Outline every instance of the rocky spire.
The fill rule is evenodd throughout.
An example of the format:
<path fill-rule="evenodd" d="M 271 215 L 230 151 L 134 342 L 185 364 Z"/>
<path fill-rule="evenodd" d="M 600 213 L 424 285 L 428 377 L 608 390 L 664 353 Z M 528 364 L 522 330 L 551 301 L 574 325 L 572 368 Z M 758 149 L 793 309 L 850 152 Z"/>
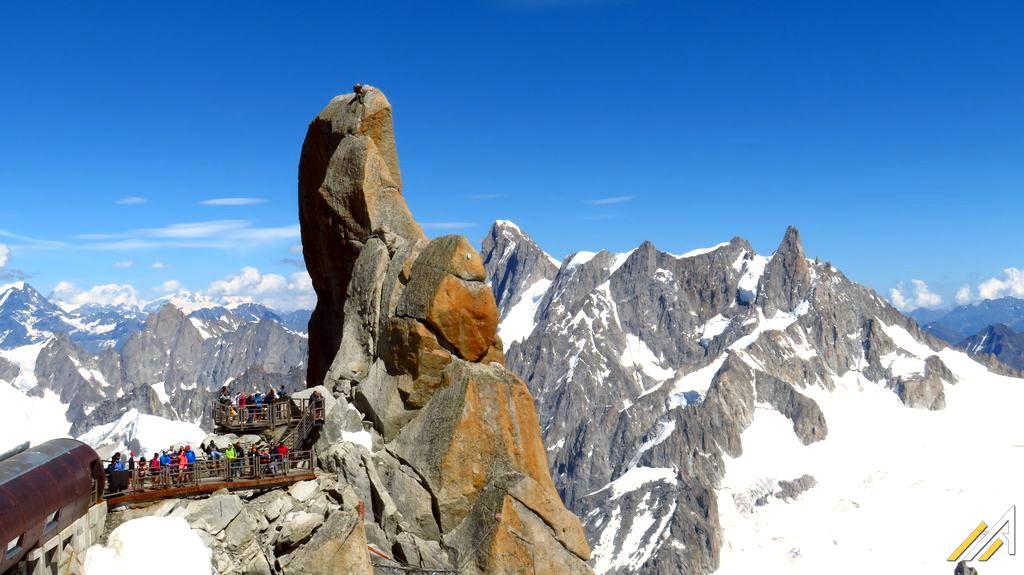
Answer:
<path fill-rule="evenodd" d="M 542 250 L 539 245 L 511 221 L 501 220 L 494 223 L 482 242 L 482 253 L 487 275 L 491 280 L 500 314 L 503 319 L 511 308 L 521 301 L 523 293 L 541 281 L 552 281 L 558 273 L 560 263 Z"/>
<path fill-rule="evenodd" d="M 310 358 L 308 380 L 312 385 L 322 382 L 330 361 L 341 342 L 345 316 L 345 301 L 357 258 L 369 241 L 375 240 L 375 245 L 386 245 L 392 253 L 398 245 L 425 239 L 423 232 L 413 219 L 402 196 L 400 175 L 392 125 L 392 108 L 383 93 L 373 89 L 358 98 L 354 93 L 335 97 L 310 123 L 302 149 L 299 166 L 299 213 L 306 265 L 318 297 L 318 304 L 309 323 Z M 373 254 L 380 251 L 371 246 Z"/>
<path fill-rule="evenodd" d="M 524 383 L 504 368 L 501 342 L 497 335 L 498 311 L 481 257 L 463 236 L 446 236 L 427 241 L 403 200 L 389 105 L 383 93 L 371 88 L 368 94 L 337 96 L 311 123 L 302 152 L 299 174 L 299 203 L 305 256 L 319 301 L 310 323 L 309 386 L 323 384 L 339 398 L 351 399 L 374 428 L 374 457 L 397 459 L 394 465 L 408 466 L 430 498 L 432 529 L 416 529 L 416 535 L 438 543 L 463 573 L 591 573 L 585 562 L 591 554 L 578 519 L 565 509 L 551 478 L 532 396 Z M 340 467 L 345 445 L 318 442 L 325 467 Z M 388 538 L 400 538 L 407 527 L 385 524 Z M 418 517 L 415 509 L 401 509 L 402 497 L 394 498 L 401 517 Z"/>
<path fill-rule="evenodd" d="M 791 226 L 787 228 L 783 239 L 765 270 L 759 304 L 763 306 L 766 317 L 772 317 L 776 311 L 791 311 L 807 298 L 812 283 L 809 264 L 805 256 L 797 228 Z"/>

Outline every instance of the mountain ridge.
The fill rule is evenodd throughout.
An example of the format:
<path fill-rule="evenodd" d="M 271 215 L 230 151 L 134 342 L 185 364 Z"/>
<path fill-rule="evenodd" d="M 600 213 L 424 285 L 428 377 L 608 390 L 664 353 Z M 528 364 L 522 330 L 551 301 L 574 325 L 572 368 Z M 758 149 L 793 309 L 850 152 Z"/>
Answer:
<path fill-rule="evenodd" d="M 569 509 L 583 517 L 598 573 L 671 572 L 709 573 L 736 556 L 724 552 L 738 544 L 727 531 L 738 527 L 766 493 L 793 493 L 793 485 L 826 494 L 833 484 L 794 468 L 791 475 L 723 488 L 735 461 L 745 461 L 746 443 L 758 444 L 746 432 L 774 414 L 790 428 L 784 432 L 800 446 L 828 445 L 838 420 L 840 443 L 848 432 L 831 396 L 850 389 L 880 390 L 876 401 L 896 400 L 904 411 L 947 409 L 950 393 L 980 366 L 921 329 L 876 292 L 851 281 L 832 265 L 805 257 L 797 228 L 789 227 L 774 254 L 759 256 L 743 238 L 676 256 L 660 251 L 649 241 L 624 254 L 581 252 L 566 258 L 539 300 L 524 339 L 506 345 L 506 364 L 527 382 L 534 394 L 556 484 Z M 502 261 L 497 242 L 485 245 L 484 261 Z M 497 265 L 489 271 L 493 285 L 508 273 Z M 1016 372 L 989 365 L 1001 373 Z"/>

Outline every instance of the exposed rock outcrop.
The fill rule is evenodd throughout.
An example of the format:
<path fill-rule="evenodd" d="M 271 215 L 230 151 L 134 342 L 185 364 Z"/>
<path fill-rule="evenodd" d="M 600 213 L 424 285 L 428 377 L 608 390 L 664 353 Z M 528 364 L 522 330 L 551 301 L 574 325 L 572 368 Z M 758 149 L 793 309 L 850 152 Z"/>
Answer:
<path fill-rule="evenodd" d="M 446 236 L 428 241 L 405 205 L 393 133 L 391 105 L 380 91 L 371 88 L 367 94 L 336 96 L 310 124 L 299 166 L 299 201 L 305 259 L 319 300 L 309 325 L 308 386 L 323 385 L 340 399 L 351 400 L 372 424 L 373 452 L 347 444 L 321 445 L 323 465 L 343 478 L 350 495 L 367 502 L 366 539 L 406 562 L 422 566 L 457 565 L 465 573 L 554 572 L 587 573 L 590 552 L 579 520 L 566 510 L 552 481 L 532 396 L 523 382 L 505 369 L 501 339 L 497 336 L 498 310 L 482 258 L 463 236 Z"/>
<path fill-rule="evenodd" d="M 770 476 L 725 484 L 726 461 L 765 449 L 745 439 L 751 425 L 781 415 L 789 420 L 794 437 L 811 450 L 830 446 L 830 428 L 842 426 L 825 419 L 834 406 L 823 400 L 831 394 L 876 386 L 893 391 L 908 408 L 943 409 L 949 385 L 958 384 L 958 374 L 945 347 L 869 289 L 853 283 L 831 264 L 807 258 L 795 228 L 789 228 L 773 255 L 759 255 L 743 238 L 677 255 L 657 250 L 649 241 L 626 253 L 576 253 L 565 260 L 539 302 L 522 337 L 506 349 L 507 366 L 528 383 L 535 397 L 556 486 L 570 509 L 584 519 L 597 571 L 611 575 L 634 573 L 711 573 L 718 567 L 724 544 L 718 506 L 756 514 L 756 507 L 796 498 L 814 483 L 810 476 L 778 481 Z M 504 243 L 495 240 L 508 225 L 495 224 L 484 255 L 493 286 L 500 290 L 513 271 L 506 268 L 520 245 L 530 254 L 539 250 L 528 238 Z"/>
<path fill-rule="evenodd" d="M 484 262 L 501 316 L 504 317 L 522 298 L 525 292 L 540 282 L 550 282 L 558 273 L 560 263 L 545 252 L 514 223 L 507 221 L 498 221 L 490 229 L 482 244 L 482 252 L 487 258 Z"/>
<path fill-rule="evenodd" d="M 373 567 L 367 554 L 367 540 L 358 509 L 359 499 L 333 478 L 325 476 L 318 480 L 300 483 L 287 490 L 280 489 L 267 492 L 216 493 L 208 498 L 191 501 L 175 499 L 164 500 L 138 509 L 121 509 L 108 514 L 108 532 L 131 519 L 150 516 L 184 518 L 212 552 L 213 564 L 218 574 L 235 573 L 251 575 L 269 575 L 273 573 L 292 575 L 372 575 Z"/>

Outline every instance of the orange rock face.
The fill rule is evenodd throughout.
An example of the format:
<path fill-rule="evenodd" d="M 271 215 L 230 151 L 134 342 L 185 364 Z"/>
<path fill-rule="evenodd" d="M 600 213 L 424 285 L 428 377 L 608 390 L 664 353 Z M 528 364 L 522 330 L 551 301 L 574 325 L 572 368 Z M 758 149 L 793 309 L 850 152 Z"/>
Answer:
<path fill-rule="evenodd" d="M 407 407 L 412 408 L 422 408 L 433 394 L 442 384 L 442 372 L 452 358 L 451 353 L 441 347 L 433 333 L 423 324 L 417 320 L 406 318 L 392 318 L 390 324 L 389 343 L 385 358 L 385 363 L 389 372 L 397 374 L 407 374 L 412 377 L 400 380 L 398 388 Z"/>
<path fill-rule="evenodd" d="M 582 528 L 577 518 L 564 508 L 548 471 L 547 460 L 531 395 L 523 382 L 499 366 L 474 364 L 455 360 L 443 372 L 444 383 L 431 402 L 403 429 L 394 443 L 394 452 L 423 473 L 436 498 L 442 532 L 454 530 L 471 513 L 485 489 L 497 486 L 542 519 L 559 542 L 578 557 L 589 558 L 589 551 Z"/>
<path fill-rule="evenodd" d="M 469 361 L 480 361 L 494 342 L 498 321 L 498 312 L 492 291 L 484 284 L 467 282 L 457 277 L 449 275 L 440 280 L 435 296 L 430 304 L 424 319 L 448 342 L 455 348 L 460 357 Z"/>

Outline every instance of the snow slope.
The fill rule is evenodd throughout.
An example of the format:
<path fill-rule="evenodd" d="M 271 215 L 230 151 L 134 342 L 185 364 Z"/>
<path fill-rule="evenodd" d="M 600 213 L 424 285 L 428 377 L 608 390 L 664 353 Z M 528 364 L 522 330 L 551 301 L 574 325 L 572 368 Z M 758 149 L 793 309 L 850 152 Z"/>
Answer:
<path fill-rule="evenodd" d="M 34 445 L 58 437 L 66 437 L 71 427 L 66 417 L 67 405 L 62 403 L 57 395 L 47 390 L 42 397 L 29 396 L 0 379 L 0 405 L 4 405 L 4 415 L 0 419 L 0 453 L 27 441 Z"/>
<path fill-rule="evenodd" d="M 499 324 L 498 333 L 506 350 L 514 342 L 521 341 L 529 337 L 536 326 L 535 315 L 541 301 L 552 284 L 551 280 L 543 279 L 538 281 L 524 291 L 519 302 L 511 308 L 503 321 Z"/>
<path fill-rule="evenodd" d="M 125 413 L 116 422 L 96 427 L 77 438 L 92 446 L 104 459 L 116 452 L 125 452 L 135 446 L 136 456 L 143 454 L 150 456 L 155 452 L 181 443 L 194 444 L 196 448 L 205 438 L 207 434 L 199 426 L 189 422 L 173 421 L 156 416 L 142 414 L 133 409 Z M 132 445 L 136 441 L 138 445 Z"/>
<path fill-rule="evenodd" d="M 1024 405 L 1024 381 L 992 374 L 964 354 L 947 348 L 938 354 L 958 378 L 958 384 L 946 386 L 946 408 L 939 411 L 906 408 L 892 391 L 851 371 L 843 377 L 833 376 L 834 392 L 811 386 L 801 391 L 819 403 L 830 429 L 827 439 L 804 447 L 797 438 L 788 419 L 768 406 L 758 406 L 752 425 L 742 433 L 743 456 L 727 460 L 727 471 L 718 493 L 724 540 L 719 574 L 780 573 L 794 574 L 863 573 L 874 567 L 889 573 L 950 573 L 954 565 L 945 559 L 980 521 L 993 522 L 1012 505 L 1024 504 L 1020 487 L 1024 480 L 1024 431 L 1017 406 Z M 770 496 L 765 506 L 750 504 L 760 496 L 775 489 L 778 480 L 791 480 L 805 474 L 813 475 L 818 484 L 789 502 Z M 903 328 L 882 326 L 902 351 L 921 360 L 935 352 L 918 343 Z M 977 568 L 986 575 L 1020 572 L 1020 561 L 1001 552 Z"/>

